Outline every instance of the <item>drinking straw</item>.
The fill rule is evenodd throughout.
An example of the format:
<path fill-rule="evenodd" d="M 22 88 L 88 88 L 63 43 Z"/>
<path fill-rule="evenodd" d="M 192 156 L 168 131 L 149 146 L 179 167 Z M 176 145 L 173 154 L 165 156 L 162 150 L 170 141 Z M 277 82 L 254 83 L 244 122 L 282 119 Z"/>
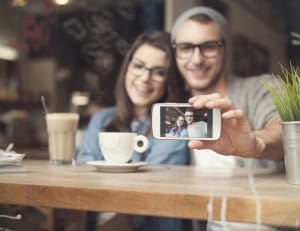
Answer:
<path fill-rule="evenodd" d="M 13 148 L 14 144 L 15 143 L 9 143 L 9 144 L 5 150 L 5 152 L 8 152 Z"/>
<path fill-rule="evenodd" d="M 45 98 L 44 96 L 41 96 L 41 100 L 42 104 L 45 114 L 49 113 L 48 112 L 48 109 L 46 105 Z"/>

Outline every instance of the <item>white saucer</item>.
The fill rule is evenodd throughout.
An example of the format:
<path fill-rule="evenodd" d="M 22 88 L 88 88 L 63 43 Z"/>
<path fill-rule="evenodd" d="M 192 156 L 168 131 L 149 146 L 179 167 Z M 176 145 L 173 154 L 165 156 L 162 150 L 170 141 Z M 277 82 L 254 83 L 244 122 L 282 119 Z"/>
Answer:
<path fill-rule="evenodd" d="M 141 167 L 147 164 L 146 162 L 138 161 L 136 161 L 128 163 L 112 163 L 102 160 L 98 160 L 100 161 L 89 161 L 85 164 L 96 167 L 97 171 L 104 172 L 134 172 L 136 171 Z"/>
<path fill-rule="evenodd" d="M 26 154 L 19 154 L 12 152 L 1 152 L 0 155 L 0 166 L 10 165 L 14 165 L 19 164 L 21 163 L 25 155 Z"/>

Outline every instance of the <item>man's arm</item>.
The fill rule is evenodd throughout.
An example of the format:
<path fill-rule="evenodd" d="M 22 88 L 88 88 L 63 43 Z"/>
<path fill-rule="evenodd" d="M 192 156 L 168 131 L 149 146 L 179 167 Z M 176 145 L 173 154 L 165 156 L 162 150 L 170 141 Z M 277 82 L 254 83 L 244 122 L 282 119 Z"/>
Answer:
<path fill-rule="evenodd" d="M 267 125 L 266 125 L 264 129 L 254 131 L 258 140 L 258 143 L 261 143 L 262 149 L 260 153 L 259 152 L 257 158 L 267 159 L 272 160 L 282 160 L 284 151 L 283 150 L 282 138 L 281 137 L 282 133 L 281 120 L 279 116 L 275 118 Z"/>

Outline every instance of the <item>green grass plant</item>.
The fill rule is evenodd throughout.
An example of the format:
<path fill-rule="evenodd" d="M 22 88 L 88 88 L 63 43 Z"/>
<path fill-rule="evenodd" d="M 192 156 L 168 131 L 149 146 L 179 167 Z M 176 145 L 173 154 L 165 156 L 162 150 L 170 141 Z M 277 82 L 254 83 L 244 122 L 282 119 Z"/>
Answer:
<path fill-rule="evenodd" d="M 263 83 L 270 93 L 276 108 L 283 122 L 292 121 L 300 121 L 300 71 L 299 67 L 296 67 L 290 64 L 290 71 L 281 64 L 281 75 L 277 75 L 273 74 L 274 84 L 267 82 L 263 82 Z"/>

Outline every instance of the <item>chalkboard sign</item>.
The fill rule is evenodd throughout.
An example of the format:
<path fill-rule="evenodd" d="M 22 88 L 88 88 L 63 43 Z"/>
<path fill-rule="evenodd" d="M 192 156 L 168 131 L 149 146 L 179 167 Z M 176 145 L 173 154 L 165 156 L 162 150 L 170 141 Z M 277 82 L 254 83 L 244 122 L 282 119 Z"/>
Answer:
<path fill-rule="evenodd" d="M 27 44 L 29 54 L 30 58 L 54 57 L 60 65 L 68 65 L 72 70 L 73 80 L 71 90 L 103 91 L 106 96 L 102 99 L 108 98 L 109 104 L 113 104 L 113 98 L 112 93 L 121 63 L 124 56 L 131 43 L 137 35 L 146 30 L 163 29 L 163 19 L 164 5 L 162 0 L 155 0 L 151 1 L 120 1 L 117 3 L 102 5 L 98 7 L 90 6 L 58 14 L 48 14 L 44 16 L 35 16 L 28 14 L 24 14 L 22 25 L 22 35 Z"/>

